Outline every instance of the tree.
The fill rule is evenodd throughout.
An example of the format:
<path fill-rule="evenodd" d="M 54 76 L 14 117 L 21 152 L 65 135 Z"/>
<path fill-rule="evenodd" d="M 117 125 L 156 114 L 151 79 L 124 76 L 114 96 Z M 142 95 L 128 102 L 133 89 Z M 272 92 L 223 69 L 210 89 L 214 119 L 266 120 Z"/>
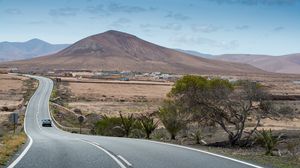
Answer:
<path fill-rule="evenodd" d="M 159 117 L 164 126 L 170 134 L 172 140 L 175 140 L 175 138 L 178 132 L 183 129 L 186 125 L 187 124 L 186 115 L 178 105 L 179 104 L 171 100 L 166 100 L 162 106 L 159 110 Z"/>
<path fill-rule="evenodd" d="M 150 139 L 150 136 L 152 132 L 156 129 L 158 125 L 158 121 L 156 122 L 154 122 L 154 119 L 149 115 L 142 115 L 142 116 L 139 120 L 141 124 L 142 128 L 142 129 L 146 135 L 146 138 L 149 139 Z"/>
<path fill-rule="evenodd" d="M 265 100 L 267 94 L 263 90 L 262 86 L 254 82 L 248 81 L 240 81 L 235 84 L 230 83 L 229 81 L 217 78 L 210 80 L 199 76 L 187 75 L 176 82 L 169 95 L 178 102 L 181 102 L 185 110 L 191 112 L 194 119 L 214 123 L 220 126 L 228 135 L 228 139 L 231 146 L 238 144 L 244 134 L 245 124 L 249 116 L 256 119 L 256 125 L 247 136 L 249 137 L 253 134 L 259 125 L 261 116 L 270 111 L 269 109 L 260 108 L 260 104 Z"/>

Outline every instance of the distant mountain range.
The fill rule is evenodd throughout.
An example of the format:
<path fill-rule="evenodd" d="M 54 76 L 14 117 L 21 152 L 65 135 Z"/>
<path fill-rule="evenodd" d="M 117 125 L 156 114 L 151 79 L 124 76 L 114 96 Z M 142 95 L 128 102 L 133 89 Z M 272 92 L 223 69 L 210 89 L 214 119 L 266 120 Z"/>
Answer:
<path fill-rule="evenodd" d="M 266 71 L 278 73 L 283 73 L 300 74 L 300 54 L 294 54 L 279 56 L 258 55 L 240 54 L 225 54 L 227 55 L 223 55 L 212 57 L 213 59 L 232 62 L 243 63 L 249 64 Z"/>
<path fill-rule="evenodd" d="M 210 59 L 214 57 L 214 55 L 201 53 L 197 51 L 190 50 L 176 49 L 174 49 L 180 52 L 186 53 L 187 54 L 194 55 L 199 57 L 208 58 Z"/>
<path fill-rule="evenodd" d="M 269 72 L 282 73 L 296 74 L 300 74 L 300 53 L 296 54 L 292 54 L 279 56 L 264 55 L 244 54 L 233 54 L 215 55 L 205 54 L 195 51 L 189 50 L 185 50 L 177 49 L 178 51 L 201 57 L 217 60 L 240 63 L 248 64 Z"/>
<path fill-rule="evenodd" d="M 36 58 L 20 61 L 16 61 L 0 64 L 1 66 L 16 67 L 22 70 L 29 71 L 44 71 L 56 69 L 79 69 L 102 70 L 125 70 L 143 72 L 152 72 L 156 71 L 165 72 L 185 74 L 186 73 L 266 73 L 263 71 L 250 65 L 238 63 L 233 63 L 222 61 L 203 58 L 180 52 L 176 50 L 163 47 L 143 40 L 133 35 L 117 31 L 110 30 L 106 32 L 87 37 L 60 51 L 58 53 Z"/>
<path fill-rule="evenodd" d="M 46 42 L 39 39 L 34 39 L 24 42 L 0 42 L 0 62 L 3 61 L 9 61 L 16 60 L 27 59 L 39 56 L 56 53 L 57 52 L 69 46 L 68 44 L 51 44 Z"/>

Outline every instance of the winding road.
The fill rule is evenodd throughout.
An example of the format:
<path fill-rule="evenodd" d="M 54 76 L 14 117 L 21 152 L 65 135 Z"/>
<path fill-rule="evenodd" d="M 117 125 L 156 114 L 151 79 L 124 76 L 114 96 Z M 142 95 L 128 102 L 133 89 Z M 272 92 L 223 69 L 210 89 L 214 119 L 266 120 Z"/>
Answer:
<path fill-rule="evenodd" d="M 195 149 L 182 146 L 146 140 L 112 137 L 95 136 L 87 135 L 74 134 L 60 130 L 56 127 L 41 127 L 41 119 L 50 118 L 49 109 L 49 100 L 53 85 L 50 79 L 43 77 L 31 76 L 39 81 L 39 86 L 35 93 L 28 104 L 25 119 L 25 131 L 29 138 L 27 145 L 20 154 L 8 167 L 25 168 L 127 168 L 131 167 L 138 168 L 254 168 L 262 168 L 253 164 Z"/>

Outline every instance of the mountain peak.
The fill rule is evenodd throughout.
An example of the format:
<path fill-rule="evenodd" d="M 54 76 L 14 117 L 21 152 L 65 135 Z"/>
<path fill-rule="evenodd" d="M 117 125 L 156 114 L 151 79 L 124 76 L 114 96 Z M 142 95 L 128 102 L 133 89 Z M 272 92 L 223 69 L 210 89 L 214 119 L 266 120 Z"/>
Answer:
<path fill-rule="evenodd" d="M 49 43 L 37 38 L 33 38 L 33 39 L 27 41 L 24 43 L 30 43 L 35 44 L 44 43 L 49 44 Z"/>
<path fill-rule="evenodd" d="M 96 36 L 107 36 L 114 37 L 123 38 L 121 37 L 125 38 L 132 37 L 136 37 L 136 36 L 123 32 L 115 30 L 109 30 L 107 31 L 99 34 L 93 35 Z"/>

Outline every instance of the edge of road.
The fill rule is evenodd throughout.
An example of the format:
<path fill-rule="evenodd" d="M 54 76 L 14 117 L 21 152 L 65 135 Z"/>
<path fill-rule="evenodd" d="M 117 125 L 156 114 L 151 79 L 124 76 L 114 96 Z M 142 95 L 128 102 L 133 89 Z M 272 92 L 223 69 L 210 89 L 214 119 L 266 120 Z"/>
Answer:
<path fill-rule="evenodd" d="M 38 81 L 38 86 L 34 93 L 31 97 L 29 101 L 28 102 L 25 113 L 24 120 L 24 127 L 23 125 L 24 131 L 25 133 L 28 138 L 29 141 L 28 142 L 26 147 L 22 147 L 24 148 L 19 156 L 14 159 L 16 160 L 13 160 L 8 166 L 7 164 L 7 168 L 12 168 L 18 164 L 20 160 L 24 157 L 32 145 L 33 144 L 33 140 L 29 134 L 28 133 L 26 127 L 26 118 L 28 111 L 28 106 L 30 103 L 32 99 L 36 94 L 39 87 L 39 83 Z M 26 76 L 32 78 L 31 76 L 25 75 Z"/>
<path fill-rule="evenodd" d="M 175 147 L 179 148 L 193 151 L 202 153 L 213 156 L 228 160 L 239 163 L 250 166 L 256 168 L 264 168 L 264 167 L 244 161 L 237 159 L 236 159 L 222 155 L 214 153 L 199 149 L 186 146 L 180 145 L 169 143 L 157 141 L 152 140 L 140 139 L 135 139 L 139 141 L 144 141 L 152 143 L 154 143 L 162 145 L 166 145 Z"/>

